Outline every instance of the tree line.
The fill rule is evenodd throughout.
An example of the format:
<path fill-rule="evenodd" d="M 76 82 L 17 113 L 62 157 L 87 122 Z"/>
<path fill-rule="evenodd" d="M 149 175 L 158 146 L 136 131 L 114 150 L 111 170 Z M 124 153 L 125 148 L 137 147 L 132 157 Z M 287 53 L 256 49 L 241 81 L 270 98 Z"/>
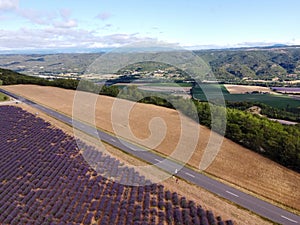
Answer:
<path fill-rule="evenodd" d="M 287 120 L 291 121 L 300 122 L 300 109 L 298 108 L 287 108 L 285 109 L 275 108 L 263 103 L 257 102 L 250 102 L 246 101 L 238 102 L 227 101 L 226 104 L 227 107 L 232 108 L 238 109 L 244 111 L 248 109 L 253 106 L 258 106 L 261 110 L 261 114 L 266 116 L 269 118 L 273 118 Z"/>

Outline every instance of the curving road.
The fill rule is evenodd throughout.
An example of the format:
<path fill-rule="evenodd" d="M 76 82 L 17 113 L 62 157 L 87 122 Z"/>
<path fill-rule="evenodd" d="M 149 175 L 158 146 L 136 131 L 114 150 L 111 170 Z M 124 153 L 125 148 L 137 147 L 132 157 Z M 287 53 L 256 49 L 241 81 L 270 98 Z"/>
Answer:
<path fill-rule="evenodd" d="M 261 216 L 269 219 L 274 222 L 286 225 L 300 225 L 300 216 L 296 215 L 278 207 L 238 190 L 213 179 L 186 167 L 183 167 L 177 174 L 177 176 L 201 187 L 207 190 L 241 206 Z M 124 140 L 121 141 L 114 136 L 99 130 L 95 130 L 95 128 L 79 121 L 75 121 L 70 117 L 45 107 L 34 102 L 4 90 L 0 89 L 1 92 L 12 97 L 37 109 L 38 109 L 51 116 L 92 136 L 97 138 L 101 137 L 101 140 L 114 146 L 128 153 L 144 160 L 170 173 L 174 173 L 177 168 L 181 168 L 181 165 L 173 161 L 164 158 L 144 149 L 139 146 Z"/>

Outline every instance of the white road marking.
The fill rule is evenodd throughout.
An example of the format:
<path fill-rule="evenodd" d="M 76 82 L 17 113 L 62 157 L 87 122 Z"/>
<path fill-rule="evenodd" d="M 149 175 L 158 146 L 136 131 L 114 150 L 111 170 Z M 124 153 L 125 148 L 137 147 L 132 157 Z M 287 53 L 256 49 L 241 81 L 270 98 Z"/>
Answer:
<path fill-rule="evenodd" d="M 158 159 L 154 159 L 155 161 L 160 162 L 162 161 Z"/>
<path fill-rule="evenodd" d="M 195 176 L 187 172 L 185 174 L 189 176 L 194 178 Z"/>
<path fill-rule="evenodd" d="M 116 142 L 116 140 L 112 138 L 109 139 L 113 142 Z"/>
<path fill-rule="evenodd" d="M 239 196 L 229 191 L 225 191 L 228 193 L 236 197 L 240 197 Z"/>
<path fill-rule="evenodd" d="M 298 223 L 298 222 L 294 220 L 289 218 L 282 215 L 280 216 L 285 219 L 291 221 L 289 222 L 297 223 Z"/>

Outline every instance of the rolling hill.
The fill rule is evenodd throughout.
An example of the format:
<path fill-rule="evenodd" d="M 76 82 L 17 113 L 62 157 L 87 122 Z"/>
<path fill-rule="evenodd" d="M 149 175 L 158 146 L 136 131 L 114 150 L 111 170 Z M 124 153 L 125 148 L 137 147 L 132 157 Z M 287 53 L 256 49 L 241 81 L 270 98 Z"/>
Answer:
<path fill-rule="evenodd" d="M 218 79 L 225 82 L 239 82 L 245 78 L 256 80 L 262 79 L 265 80 L 270 80 L 277 78 L 280 80 L 294 80 L 300 78 L 300 49 L 295 47 L 282 47 L 278 48 L 267 48 L 245 49 L 218 50 L 196 51 L 196 54 L 210 65 L 215 76 Z"/>

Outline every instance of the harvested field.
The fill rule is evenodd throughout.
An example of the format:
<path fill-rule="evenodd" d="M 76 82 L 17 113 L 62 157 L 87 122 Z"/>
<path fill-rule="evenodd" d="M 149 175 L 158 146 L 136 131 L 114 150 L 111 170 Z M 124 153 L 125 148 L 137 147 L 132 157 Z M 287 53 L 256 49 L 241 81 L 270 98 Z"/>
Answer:
<path fill-rule="evenodd" d="M 300 210 L 300 175 L 254 153 L 236 144 L 229 140 L 224 139 L 220 152 L 211 166 L 205 171 L 211 174 L 250 191 L 276 201 L 293 208 Z M 96 122 L 97 126 L 110 132 L 114 132 L 114 128 L 126 138 L 136 141 L 142 145 L 148 146 L 164 154 L 169 155 L 177 145 L 181 130 L 178 113 L 173 110 L 156 106 L 143 104 L 136 104 L 131 111 L 128 123 L 122 123 L 124 115 L 121 113 L 115 115 L 114 123 L 111 122 L 111 111 L 115 99 L 105 96 L 99 96 L 96 109 Z M 50 87 L 43 87 L 31 85 L 20 85 L 16 86 L 7 86 L 2 88 L 27 97 L 35 101 L 48 106 L 69 115 L 72 115 L 72 110 L 74 91 Z M 203 152 L 206 147 L 211 131 L 205 127 L 197 125 L 200 129 L 199 135 L 200 137 L 195 151 L 188 163 L 197 168 L 198 168 Z M 160 136 L 153 134 L 162 132 L 162 124 L 161 120 L 151 123 L 150 130 L 148 124 L 155 117 L 161 118 L 166 125 L 166 135 L 162 141 L 158 143 Z M 183 134 L 188 138 L 193 136 L 193 128 Z M 188 145 L 191 143 L 187 140 L 182 151 L 194 147 Z M 121 100 L 121 106 L 126 108 L 127 101 Z M 131 136 L 128 132 L 128 125 L 136 137 Z M 191 127 L 195 126 L 194 122 L 187 119 L 188 123 Z M 151 130 L 153 135 L 151 137 Z"/>
<path fill-rule="evenodd" d="M 242 209 L 233 204 L 229 203 L 205 190 L 201 188 L 190 184 L 180 180 L 177 184 L 174 179 L 171 178 L 159 183 L 164 186 L 166 190 L 170 190 L 172 192 L 177 192 L 179 197 L 185 196 L 187 198 L 202 206 L 206 210 L 211 210 L 217 215 L 221 216 L 223 220 L 233 219 L 235 225 L 245 225 L 243 224 L 252 225 L 271 225 L 272 223 L 265 220 L 248 211 Z M 128 165 L 144 166 L 147 164 L 141 161 L 134 158 L 129 155 L 117 150 L 110 145 L 104 144 L 105 148 L 110 152 L 111 152 L 116 159 Z M 54 127 L 61 129 L 67 134 L 73 136 L 73 131 L 71 127 L 41 112 L 37 116 L 48 122 Z M 84 139 L 88 145 L 92 146 L 99 147 L 97 140 L 86 135 L 85 134 Z M 37 113 L 37 110 L 27 105 L 23 104 L 20 104 L 17 106 L 33 114 Z M 146 175 L 142 173 L 144 171 L 139 171 L 141 175 Z"/>
<path fill-rule="evenodd" d="M 234 85 L 224 84 L 224 85 L 230 94 L 241 94 L 250 93 L 255 91 L 256 92 L 261 92 L 270 93 L 274 92 L 267 87 L 256 86 L 244 85 Z"/>

